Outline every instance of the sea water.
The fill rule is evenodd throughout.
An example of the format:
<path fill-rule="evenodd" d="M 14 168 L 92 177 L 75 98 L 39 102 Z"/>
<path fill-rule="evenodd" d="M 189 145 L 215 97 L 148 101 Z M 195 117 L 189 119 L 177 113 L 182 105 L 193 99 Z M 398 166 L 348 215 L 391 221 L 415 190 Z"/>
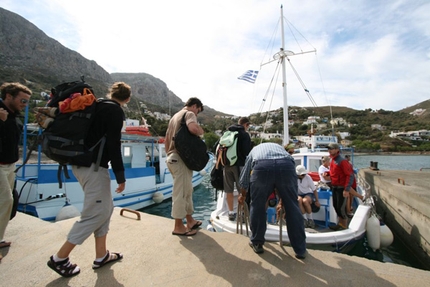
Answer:
<path fill-rule="evenodd" d="M 430 168 L 430 155 L 354 155 L 354 168 L 368 168 L 370 165 L 370 161 L 378 162 L 378 168 L 384 170 L 414 170 L 418 171 L 422 168 Z M 388 247 L 382 249 L 380 256 L 373 254 L 369 255 L 366 249 L 366 242 L 359 242 L 355 248 L 351 251 L 350 255 L 365 257 L 372 259 L 376 259 L 421 269 L 426 269 L 416 258 L 412 257 L 407 245 L 394 236 L 394 242 Z M 206 229 L 209 222 L 211 212 L 216 208 L 216 198 L 217 194 L 210 184 L 210 180 L 207 176 L 200 185 L 196 187 L 193 194 L 194 210 L 193 217 L 198 220 L 203 220 L 202 228 Z M 145 208 L 140 211 L 154 215 L 171 218 L 171 201 L 167 200 L 159 204 Z"/>

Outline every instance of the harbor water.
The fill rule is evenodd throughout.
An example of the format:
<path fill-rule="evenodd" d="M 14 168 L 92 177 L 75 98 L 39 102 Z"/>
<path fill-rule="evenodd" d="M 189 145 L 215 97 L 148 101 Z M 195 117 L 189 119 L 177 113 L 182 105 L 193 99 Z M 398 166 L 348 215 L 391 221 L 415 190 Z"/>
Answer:
<path fill-rule="evenodd" d="M 430 155 L 354 155 L 354 167 L 359 168 L 368 168 L 370 165 L 370 161 L 378 162 L 378 168 L 384 170 L 420 170 L 421 168 L 430 167 Z M 350 251 L 350 255 L 370 258 L 386 262 L 390 262 L 421 269 L 426 269 L 417 259 L 412 256 L 407 245 L 399 240 L 394 233 L 394 240 L 393 244 L 386 248 L 382 248 L 382 253 L 376 254 L 372 253 L 367 247 L 365 240 L 358 243 L 354 249 Z M 195 219 L 203 221 L 202 228 L 206 229 L 210 218 L 210 213 L 216 208 L 216 194 L 210 183 L 208 175 L 202 183 L 196 188 L 193 194 L 194 206 L 195 211 L 193 215 Z M 167 200 L 159 204 L 145 208 L 139 211 L 164 217 L 171 218 L 171 201 Z"/>

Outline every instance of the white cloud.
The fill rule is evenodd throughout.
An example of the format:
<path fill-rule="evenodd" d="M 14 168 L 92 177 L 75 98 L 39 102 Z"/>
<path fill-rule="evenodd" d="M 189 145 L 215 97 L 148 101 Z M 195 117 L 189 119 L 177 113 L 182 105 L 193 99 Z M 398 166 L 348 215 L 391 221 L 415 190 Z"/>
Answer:
<path fill-rule="evenodd" d="M 0 6 L 22 16 L 67 47 L 96 62 L 109 72 L 145 72 L 163 80 L 172 91 L 185 102 L 190 96 L 198 96 L 204 104 L 223 112 L 239 115 L 247 115 L 258 111 L 266 95 L 266 90 L 276 64 L 264 66 L 255 85 L 236 79 L 247 69 L 259 69 L 261 61 L 268 59 L 279 50 L 280 42 L 270 45 L 273 36 L 279 38 L 280 31 L 276 29 L 280 14 L 280 3 L 260 0 L 176 1 L 138 1 L 130 0 L 114 1 L 0 0 Z M 285 26 L 286 36 L 286 50 L 307 50 L 313 47 L 317 48 L 317 57 L 313 54 L 291 57 L 291 61 L 319 106 L 338 105 L 361 109 L 370 108 L 375 109 L 398 110 L 430 98 L 429 92 L 430 48 L 430 20 L 428 16 L 430 5 L 426 0 L 409 1 L 405 0 L 376 2 L 371 0 L 353 1 L 328 1 L 295 0 L 284 2 L 284 17 L 294 25 L 295 38 L 290 35 L 290 26 Z M 288 105 L 312 106 L 292 70 L 287 66 Z M 279 88 L 273 96 L 272 109 L 282 106 L 282 93 Z M 273 94 L 269 91 L 263 111 L 268 109 Z M 305 43 L 296 29 L 311 43 Z M 300 40 L 300 47 L 295 44 Z"/>

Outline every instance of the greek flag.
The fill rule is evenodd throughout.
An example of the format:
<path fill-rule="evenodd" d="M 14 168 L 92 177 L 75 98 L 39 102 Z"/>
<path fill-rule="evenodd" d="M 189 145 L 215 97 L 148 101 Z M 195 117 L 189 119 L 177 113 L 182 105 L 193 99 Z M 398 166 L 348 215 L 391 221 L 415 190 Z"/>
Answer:
<path fill-rule="evenodd" d="M 246 81 L 251 83 L 255 83 L 255 81 L 259 72 L 260 71 L 249 70 L 244 73 L 244 74 L 239 77 L 238 78 L 238 79 Z"/>

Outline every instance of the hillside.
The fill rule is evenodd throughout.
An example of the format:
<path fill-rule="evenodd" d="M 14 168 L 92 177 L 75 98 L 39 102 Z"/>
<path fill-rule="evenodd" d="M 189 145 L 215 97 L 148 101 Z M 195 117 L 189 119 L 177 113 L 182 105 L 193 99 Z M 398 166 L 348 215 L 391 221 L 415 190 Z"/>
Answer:
<path fill-rule="evenodd" d="M 183 107 L 184 103 L 175 93 L 168 88 L 168 84 L 157 78 L 147 73 L 116 73 L 110 74 L 94 61 L 87 59 L 78 53 L 61 45 L 58 41 L 49 37 L 37 27 L 22 17 L 0 7 L 0 82 L 18 81 L 28 86 L 33 92 L 35 100 L 43 92 L 49 92 L 51 88 L 62 82 L 77 80 L 83 75 L 88 83 L 94 87 L 95 93 L 98 97 L 103 97 L 107 94 L 109 86 L 116 81 L 124 81 L 132 86 L 133 96 L 126 112 L 128 116 L 139 119 L 146 112 L 142 107 L 143 103 L 149 111 L 166 113 L 172 115 Z M 349 132 L 352 140 L 368 141 L 374 143 L 379 143 L 383 146 L 396 146 L 406 144 L 394 141 L 387 136 L 390 131 L 406 131 L 426 129 L 430 129 L 430 99 L 399 111 L 389 111 L 383 110 L 375 111 L 368 109 L 360 111 L 347 107 L 334 106 L 312 107 L 289 107 L 289 116 L 295 123 L 290 130 L 291 135 L 302 135 L 307 133 L 310 127 L 302 124 L 309 116 L 317 116 L 328 121 L 332 118 L 342 118 L 351 125 L 338 125 L 335 130 Z M 207 132 L 225 129 L 235 121 L 231 119 L 220 119 L 214 116 L 229 116 L 224 113 L 205 106 L 205 111 L 199 115 L 199 120 L 204 126 Z M 164 135 L 167 123 L 157 121 L 149 116 L 148 120 L 158 135 Z M 283 130 L 282 117 L 272 118 L 274 124 L 270 129 L 275 132 Z M 263 119 L 256 115 L 250 115 L 255 124 L 263 123 Z M 371 124 L 380 124 L 384 130 L 371 130 Z M 419 109 L 424 109 L 423 113 L 414 116 L 409 113 Z M 327 133 L 328 129 L 317 132 Z"/>

